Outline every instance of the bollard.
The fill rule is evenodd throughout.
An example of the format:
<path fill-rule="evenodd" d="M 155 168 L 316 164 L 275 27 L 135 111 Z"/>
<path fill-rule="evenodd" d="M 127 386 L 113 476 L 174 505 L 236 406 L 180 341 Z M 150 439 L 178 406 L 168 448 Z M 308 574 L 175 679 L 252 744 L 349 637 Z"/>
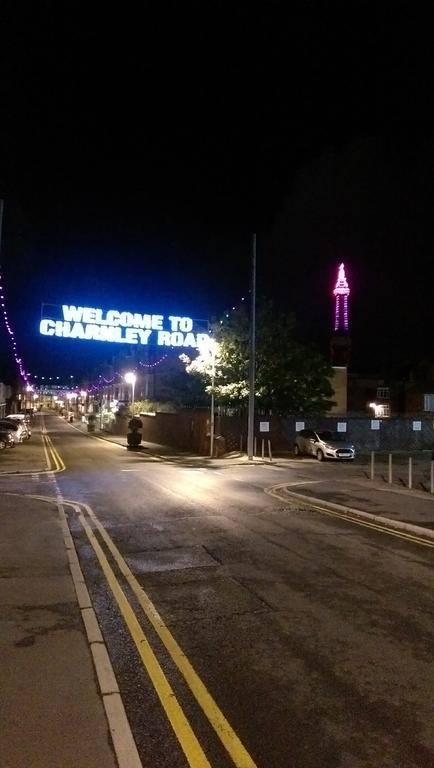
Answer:
<path fill-rule="evenodd" d="M 434 494 L 434 460 L 431 461 L 430 472 L 430 493 L 433 494 Z"/>
<path fill-rule="evenodd" d="M 412 489 L 412 457 L 409 457 L 408 477 L 408 488 L 411 489 Z"/>
<path fill-rule="evenodd" d="M 244 452 L 243 451 L 243 433 L 241 433 L 240 438 L 240 453 Z"/>
<path fill-rule="evenodd" d="M 389 453 L 388 480 L 389 484 L 392 484 L 393 482 L 392 471 L 392 453 Z"/>
<path fill-rule="evenodd" d="M 375 452 L 373 451 L 371 451 L 371 459 L 370 474 L 370 478 L 372 482 L 374 480 L 375 468 Z"/>
<path fill-rule="evenodd" d="M 254 440 L 254 455 L 256 458 L 257 452 L 257 438 L 255 435 Z"/>
<path fill-rule="evenodd" d="M 262 460 L 264 460 L 265 442 L 264 438 L 262 438 L 261 455 Z"/>
<path fill-rule="evenodd" d="M 271 442 L 272 441 L 268 440 L 268 450 L 270 462 L 272 462 L 272 457 L 271 446 Z"/>

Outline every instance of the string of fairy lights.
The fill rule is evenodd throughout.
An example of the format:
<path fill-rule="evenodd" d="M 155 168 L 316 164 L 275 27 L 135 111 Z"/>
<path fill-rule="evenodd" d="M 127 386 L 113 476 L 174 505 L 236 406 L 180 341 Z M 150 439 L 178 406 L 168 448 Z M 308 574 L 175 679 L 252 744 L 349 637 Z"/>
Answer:
<path fill-rule="evenodd" d="M 50 377 L 33 375 L 27 371 L 22 359 L 18 354 L 17 344 L 14 331 L 8 316 L 3 277 L 0 270 L 0 300 L 3 319 L 10 340 L 13 356 L 23 383 L 30 387 L 30 379 L 33 378 L 34 384 L 43 387 L 57 386 L 60 389 L 76 390 L 81 389 L 72 382 L 73 376 L 70 377 L 71 381 L 69 385 L 65 385 L 55 384 L 60 380 L 60 376 Z M 104 386 L 108 386 L 113 384 L 123 382 L 125 376 L 120 372 L 116 370 L 111 378 L 107 378 L 102 374 L 97 374 L 97 380 L 89 384 L 86 391 L 89 393 L 100 391 Z M 159 358 L 152 362 L 138 361 L 137 365 L 146 371 L 151 372 L 160 366 L 170 355 L 164 354 Z M 232 313 L 239 311 L 246 301 L 246 296 L 242 296 L 237 304 L 232 305 L 230 309 L 225 310 L 219 322 L 220 325 L 224 325 L 225 319 L 229 319 Z"/>
<path fill-rule="evenodd" d="M 20 375 L 24 383 L 28 384 L 30 374 L 26 371 L 21 358 L 18 354 L 17 344 L 15 337 L 15 333 L 11 326 L 6 307 L 5 290 L 3 284 L 3 277 L 0 271 L 0 297 L 3 319 L 7 332 L 9 336 L 12 349 L 12 353 Z"/>

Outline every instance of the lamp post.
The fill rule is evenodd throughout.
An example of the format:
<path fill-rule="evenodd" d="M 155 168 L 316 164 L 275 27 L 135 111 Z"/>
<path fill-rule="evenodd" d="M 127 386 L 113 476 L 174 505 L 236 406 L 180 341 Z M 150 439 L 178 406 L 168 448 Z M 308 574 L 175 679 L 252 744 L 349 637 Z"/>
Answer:
<path fill-rule="evenodd" d="M 133 372 L 127 372 L 124 377 L 124 379 L 127 384 L 131 384 L 132 388 L 132 402 L 131 406 L 133 415 L 134 415 L 134 394 L 136 379 L 137 378 L 135 373 Z"/>

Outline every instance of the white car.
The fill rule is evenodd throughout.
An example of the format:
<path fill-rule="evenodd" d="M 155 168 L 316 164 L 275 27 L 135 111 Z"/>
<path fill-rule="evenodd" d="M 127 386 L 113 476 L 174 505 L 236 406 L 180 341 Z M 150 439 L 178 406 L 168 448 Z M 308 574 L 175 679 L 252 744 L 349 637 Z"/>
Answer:
<path fill-rule="evenodd" d="M 339 433 L 333 433 L 327 430 L 323 431 L 317 431 L 305 429 L 297 433 L 295 441 L 294 450 L 295 455 L 305 454 L 314 456 L 320 461 L 327 459 L 354 460 L 355 456 L 355 449 L 354 445 L 350 443 Z"/>
<path fill-rule="evenodd" d="M 5 419 L 12 421 L 12 422 L 21 426 L 23 435 L 23 439 L 30 439 L 32 433 L 31 432 L 30 421 L 28 417 L 24 414 L 9 414 Z"/>
<path fill-rule="evenodd" d="M 23 424 L 18 421 L 5 418 L 0 420 L 0 429 L 7 430 L 11 432 L 13 439 L 14 443 L 17 444 L 21 443 L 27 438 L 27 434 Z"/>

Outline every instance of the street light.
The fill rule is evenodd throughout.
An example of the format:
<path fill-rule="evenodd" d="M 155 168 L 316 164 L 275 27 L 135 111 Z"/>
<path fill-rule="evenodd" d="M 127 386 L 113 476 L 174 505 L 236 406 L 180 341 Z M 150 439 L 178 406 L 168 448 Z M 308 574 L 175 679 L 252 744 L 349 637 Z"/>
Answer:
<path fill-rule="evenodd" d="M 134 412 L 134 392 L 136 380 L 136 374 L 133 372 L 127 372 L 124 377 L 125 382 L 132 385 L 132 412 Z"/>

